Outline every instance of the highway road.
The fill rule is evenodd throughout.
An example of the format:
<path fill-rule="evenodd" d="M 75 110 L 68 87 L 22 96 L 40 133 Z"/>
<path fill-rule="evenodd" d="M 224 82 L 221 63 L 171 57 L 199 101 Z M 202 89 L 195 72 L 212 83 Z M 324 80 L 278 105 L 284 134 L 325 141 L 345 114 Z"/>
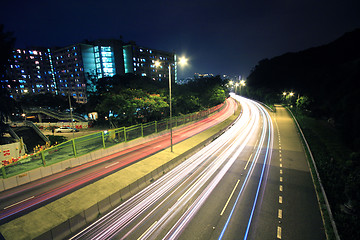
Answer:
<path fill-rule="evenodd" d="M 261 201 L 265 187 L 271 157 L 273 142 L 273 125 L 269 114 L 263 107 L 253 101 L 241 98 L 242 114 L 231 128 L 207 146 L 187 160 L 99 220 L 76 235 L 72 239 L 207 239 L 246 239 L 251 232 L 252 224 L 257 221 L 256 210 Z"/>
<path fill-rule="evenodd" d="M 302 146 L 291 119 L 285 110 L 280 107 L 278 113 L 270 113 L 256 102 L 232 95 L 240 101 L 243 109 L 241 117 L 223 134 L 207 146 L 167 174 L 70 239 L 325 239 L 319 208 Z"/>
<path fill-rule="evenodd" d="M 7 222 L 21 215 L 41 206 L 97 180 L 146 157 L 162 150 L 170 146 L 169 134 L 165 134 L 148 142 L 125 149 L 118 153 L 82 165 L 21 186 L 0 193 L 0 223 Z M 228 99 L 226 107 L 222 110 L 207 118 L 193 124 L 177 129 L 173 133 L 173 140 L 174 144 L 184 140 L 211 127 L 224 120 L 234 113 L 236 106 L 234 99 Z"/>

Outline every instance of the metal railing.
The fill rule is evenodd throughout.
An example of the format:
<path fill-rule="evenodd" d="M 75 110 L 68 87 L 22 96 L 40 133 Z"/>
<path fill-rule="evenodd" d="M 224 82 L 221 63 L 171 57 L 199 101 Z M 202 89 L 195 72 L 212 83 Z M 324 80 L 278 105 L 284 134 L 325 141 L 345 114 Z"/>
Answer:
<path fill-rule="evenodd" d="M 161 132 L 165 130 L 169 129 L 170 123 L 169 119 L 164 119 L 164 120 L 141 124 L 104 131 L 76 138 L 46 149 L 42 150 L 24 158 L 7 161 L 3 161 L 0 173 L 0 178 L 7 178 L 13 176 L 32 170 L 36 168 L 48 166 L 66 160 L 90 153 L 96 150 L 108 148 L 117 144 L 130 141 L 138 138 L 147 136 Z M 206 118 L 212 113 L 220 111 L 226 104 L 221 104 L 214 107 L 198 112 L 172 118 L 172 126 L 175 127 Z"/>

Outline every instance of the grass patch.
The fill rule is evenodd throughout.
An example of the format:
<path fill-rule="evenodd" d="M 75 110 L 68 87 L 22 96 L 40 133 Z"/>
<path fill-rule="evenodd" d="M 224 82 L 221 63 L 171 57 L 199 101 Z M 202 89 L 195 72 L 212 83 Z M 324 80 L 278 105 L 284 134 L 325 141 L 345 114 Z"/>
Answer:
<path fill-rule="evenodd" d="M 49 138 L 50 142 L 50 144 L 51 146 L 59 144 L 68 140 L 67 139 L 65 136 L 45 135 Z"/>
<path fill-rule="evenodd" d="M 309 144 L 325 191 L 328 199 L 339 234 L 342 239 L 359 239 L 360 235 L 357 230 L 360 226 L 354 223 L 358 222 L 356 216 L 345 213 L 340 209 L 348 200 L 345 191 L 346 185 L 348 181 L 348 177 L 349 169 L 348 164 L 351 154 L 351 150 L 343 143 L 341 134 L 335 128 L 325 121 L 318 120 L 313 118 L 297 114 L 296 117 Z M 335 239 L 335 237 L 325 203 L 315 171 L 310 156 L 307 151 L 310 166 L 319 199 L 320 205 L 323 215 L 328 239 Z"/>

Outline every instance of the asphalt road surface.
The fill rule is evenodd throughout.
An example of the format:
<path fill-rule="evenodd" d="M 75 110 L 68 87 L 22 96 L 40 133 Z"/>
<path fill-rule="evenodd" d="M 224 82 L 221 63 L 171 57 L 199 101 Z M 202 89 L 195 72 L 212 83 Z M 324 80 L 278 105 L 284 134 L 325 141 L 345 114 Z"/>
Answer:
<path fill-rule="evenodd" d="M 230 129 L 206 147 L 102 218 L 76 235 L 71 239 L 325 239 L 320 212 L 303 149 L 292 120 L 284 109 L 279 106 L 277 113 L 270 113 L 258 104 L 252 101 L 234 96 L 241 101 L 243 109 L 242 115 Z"/>
<path fill-rule="evenodd" d="M 113 172 L 125 167 L 150 155 L 169 147 L 170 143 L 169 138 L 169 134 L 164 134 L 152 140 L 142 144 L 130 147 L 110 156 L 105 157 L 70 169 L 6 191 L 0 193 L 0 224 L 11 220 L 34 209 L 42 206 L 56 199 L 110 174 Z M 174 144 L 184 140 L 221 122 L 233 114 L 236 104 L 234 100 L 229 99 L 225 108 L 219 112 L 207 118 L 187 126 L 177 129 L 173 131 L 173 140 Z"/>

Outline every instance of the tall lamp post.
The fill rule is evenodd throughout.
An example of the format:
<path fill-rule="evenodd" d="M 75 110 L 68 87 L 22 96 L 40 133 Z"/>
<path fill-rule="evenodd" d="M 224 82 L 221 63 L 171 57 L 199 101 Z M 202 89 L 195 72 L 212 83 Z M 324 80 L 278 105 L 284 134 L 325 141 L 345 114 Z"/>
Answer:
<path fill-rule="evenodd" d="M 173 152 L 173 145 L 172 128 L 172 88 L 171 71 L 171 65 L 170 63 L 168 67 L 169 73 L 169 102 L 170 120 L 170 138 L 171 148 L 171 152 Z M 177 62 L 180 66 L 184 66 L 188 64 L 187 63 L 188 59 L 184 57 L 180 57 L 178 62 Z M 155 67 L 160 67 L 161 65 L 160 61 L 156 60 L 158 61 L 155 61 Z"/>
<path fill-rule="evenodd" d="M 240 88 L 239 93 L 240 97 L 241 95 L 241 88 L 246 85 L 246 84 L 245 80 L 241 80 L 239 83 Z"/>
<path fill-rule="evenodd" d="M 73 130 L 72 128 L 73 138 L 74 140 L 74 123 L 72 109 L 71 103 L 70 92 L 69 93 L 68 97 L 69 95 L 69 103 L 70 111 L 70 115 L 72 126 Z"/>

